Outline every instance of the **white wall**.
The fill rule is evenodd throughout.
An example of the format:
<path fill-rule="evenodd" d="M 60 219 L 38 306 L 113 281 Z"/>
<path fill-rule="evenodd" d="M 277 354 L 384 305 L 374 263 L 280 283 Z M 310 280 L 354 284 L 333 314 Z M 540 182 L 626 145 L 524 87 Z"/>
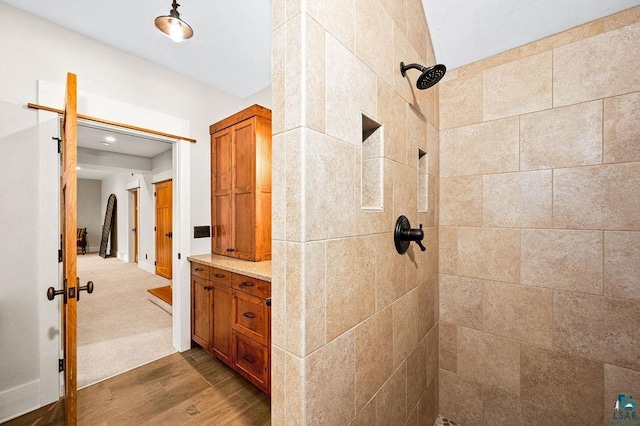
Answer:
<path fill-rule="evenodd" d="M 251 104 L 253 99 L 240 99 L 140 58 L 136 57 L 0 3 L 0 26 L 3 30 L 0 54 L 4 64 L 0 69 L 0 101 L 17 115 L 23 112 L 33 118 L 35 113 L 22 109 L 29 102 L 37 102 L 37 81 L 41 80 L 64 86 L 67 72 L 78 74 L 78 90 L 113 99 L 169 115 L 187 119 L 191 123 L 190 136 L 199 142 L 190 146 L 188 169 L 190 174 L 190 224 L 210 224 L 210 206 L 209 125 Z M 35 243 L 46 237 L 32 228 L 59 209 L 53 198 L 38 193 L 39 189 L 29 179 L 38 179 L 38 170 L 50 170 L 55 164 L 38 164 L 38 153 L 48 148 L 41 144 L 50 143 L 52 135 L 40 138 L 40 145 L 25 143 L 22 136 L 0 157 L 2 173 L 1 197 L 8 197 L 21 211 L 2 209 L 2 225 L 8 230 L 0 242 L 0 267 L 3 271 L 0 291 L 1 301 L 10 300 L 11 307 L 0 311 L 0 363 L 11 366 L 0 374 L 0 414 L 0 421 L 53 401 L 51 391 L 45 391 L 39 380 L 56 368 L 55 363 L 42 363 L 39 353 L 43 341 L 34 337 L 44 335 L 35 312 L 46 300 L 36 282 L 41 286 L 48 280 L 55 286 L 57 272 L 55 265 L 44 261 L 48 254 L 39 252 Z M 204 253 L 210 250 L 210 239 L 192 239 L 190 234 L 191 253 L 182 253 L 183 258 L 192 253 Z M 263 92 L 256 95 L 266 108 L 267 93 Z M 120 196 L 118 200 L 122 209 L 128 197 Z M 56 330 L 46 330 L 47 335 L 55 336 Z M 47 241 L 55 243 L 56 236 L 52 234 Z M 45 204 L 38 206 L 37 195 Z M 51 256 L 56 256 L 55 248 L 51 248 Z M 86 105 L 79 104 L 80 114 Z M 40 390 L 41 395 L 32 396 Z"/>
<path fill-rule="evenodd" d="M 152 163 L 152 170 L 154 174 L 171 170 L 173 166 L 172 161 L 172 150 L 170 149 L 164 152 L 157 155 L 151 159 Z"/>
<path fill-rule="evenodd" d="M 95 252 L 99 250 L 102 231 L 103 218 L 101 216 L 101 181 L 89 179 L 78 179 L 78 211 L 77 224 L 79 228 L 83 227 L 87 228 L 87 252 Z"/>
<path fill-rule="evenodd" d="M 2 236 L 0 240 L 0 333 L 0 361 L 3 366 L 0 370 L 0 423 L 13 409 L 23 410 L 38 400 L 33 394 L 37 389 L 39 355 L 37 351 L 39 337 L 37 316 L 32 314 L 38 310 L 38 274 L 34 264 L 36 257 L 38 237 L 38 131 L 35 113 L 4 102 L 0 101 L 0 203 L 0 228 Z"/>

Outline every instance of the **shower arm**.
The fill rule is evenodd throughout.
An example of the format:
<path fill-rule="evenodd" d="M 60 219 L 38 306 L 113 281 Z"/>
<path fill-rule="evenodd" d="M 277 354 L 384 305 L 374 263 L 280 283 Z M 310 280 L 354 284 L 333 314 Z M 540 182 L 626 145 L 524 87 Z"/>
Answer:
<path fill-rule="evenodd" d="M 403 61 L 400 64 L 401 73 L 404 78 L 406 75 L 406 71 L 410 69 L 416 69 L 422 72 L 424 72 L 426 68 L 426 67 L 416 63 L 412 63 L 407 65 L 405 65 Z"/>

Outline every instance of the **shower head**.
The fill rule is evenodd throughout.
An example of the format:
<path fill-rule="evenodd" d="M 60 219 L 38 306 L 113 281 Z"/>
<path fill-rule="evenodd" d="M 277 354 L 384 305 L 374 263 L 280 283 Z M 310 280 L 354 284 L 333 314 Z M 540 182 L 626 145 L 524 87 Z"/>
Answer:
<path fill-rule="evenodd" d="M 445 65 L 439 64 L 429 67 L 425 67 L 414 63 L 406 65 L 401 61 L 400 66 L 402 76 L 405 77 L 407 69 L 418 69 L 423 73 L 418 78 L 416 84 L 417 88 L 421 90 L 427 89 L 435 85 L 442 79 L 446 72 L 446 68 Z"/>

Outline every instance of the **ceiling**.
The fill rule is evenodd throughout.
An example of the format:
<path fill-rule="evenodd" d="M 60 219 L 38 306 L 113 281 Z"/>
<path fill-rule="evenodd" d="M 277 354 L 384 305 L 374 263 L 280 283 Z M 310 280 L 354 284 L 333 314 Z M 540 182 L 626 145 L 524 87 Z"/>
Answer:
<path fill-rule="evenodd" d="M 172 146 L 170 142 L 164 142 L 154 138 L 148 137 L 136 136 L 131 134 L 120 132 L 114 129 L 105 129 L 81 125 L 78 126 L 77 139 L 78 147 L 108 152 L 139 156 L 142 157 L 151 158 L 165 151 L 169 150 Z M 102 144 L 108 144 L 108 147 Z"/>
<path fill-rule="evenodd" d="M 471 63 L 566 30 L 591 21 L 640 4 L 640 0 L 445 0 L 422 0 L 427 18 L 437 61 L 452 69 Z"/>
<path fill-rule="evenodd" d="M 105 152 L 130 155 L 148 158 L 152 158 L 172 148 L 171 142 L 161 140 L 150 135 L 144 134 L 137 135 L 129 131 L 125 132 L 110 126 L 107 127 L 95 126 L 85 123 L 79 123 L 77 134 L 77 142 L 78 148 L 83 148 Z M 77 171 L 78 178 L 83 179 L 103 180 L 116 173 L 130 170 L 125 168 L 121 169 L 110 167 L 103 167 L 90 164 L 85 164 L 79 161 Z M 108 146 L 103 144 L 107 142 Z"/>
<path fill-rule="evenodd" d="M 58 0 L 37 1 L 29 0 L 0 0 L 85 35 L 172 69 L 242 98 L 249 96 L 269 86 L 271 79 L 271 16 L 272 0 L 215 1 L 207 0 L 183 0 L 179 9 L 181 17 L 195 29 L 193 39 L 180 43 L 174 43 L 154 27 L 154 17 L 169 14 L 171 0 L 137 1 L 120 0 L 100 1 Z M 453 69 L 608 15 L 640 4 L 640 0 L 437 0 L 422 0 L 428 20 L 437 61 Z"/>
<path fill-rule="evenodd" d="M 191 39 L 177 44 L 155 28 L 154 21 L 157 16 L 168 15 L 171 8 L 171 0 L 142 0 L 138 1 L 122 0 L 97 1 L 75 0 L 1 0 L 3 2 L 115 47 L 164 66 L 242 98 L 247 97 L 271 85 L 271 0 L 214 1 L 208 0 L 182 0 L 178 9 L 182 19 L 194 29 L 194 35 Z"/>

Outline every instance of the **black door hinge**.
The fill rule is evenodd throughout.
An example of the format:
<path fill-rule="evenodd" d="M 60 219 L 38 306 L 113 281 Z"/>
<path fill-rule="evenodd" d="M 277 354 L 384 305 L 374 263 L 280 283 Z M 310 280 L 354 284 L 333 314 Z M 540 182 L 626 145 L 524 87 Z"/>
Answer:
<path fill-rule="evenodd" d="M 62 263 L 63 259 L 63 254 L 62 249 L 59 249 L 58 252 L 58 262 L 61 263 Z"/>
<path fill-rule="evenodd" d="M 155 191 L 154 193 L 154 197 L 156 197 L 157 196 Z"/>
<path fill-rule="evenodd" d="M 182 259 L 181 258 L 181 253 L 178 253 L 178 260 Z"/>
<path fill-rule="evenodd" d="M 157 266 L 157 262 L 155 260 L 154 262 L 154 266 Z"/>
<path fill-rule="evenodd" d="M 62 139 L 57 137 L 52 137 L 52 139 L 57 141 L 57 151 L 60 155 L 62 148 Z"/>
<path fill-rule="evenodd" d="M 155 225 L 154 227 L 154 231 L 158 230 L 157 229 Z"/>
<path fill-rule="evenodd" d="M 59 372 L 65 371 L 64 370 L 64 361 L 63 359 L 59 359 L 59 365 L 58 363 Z"/>

